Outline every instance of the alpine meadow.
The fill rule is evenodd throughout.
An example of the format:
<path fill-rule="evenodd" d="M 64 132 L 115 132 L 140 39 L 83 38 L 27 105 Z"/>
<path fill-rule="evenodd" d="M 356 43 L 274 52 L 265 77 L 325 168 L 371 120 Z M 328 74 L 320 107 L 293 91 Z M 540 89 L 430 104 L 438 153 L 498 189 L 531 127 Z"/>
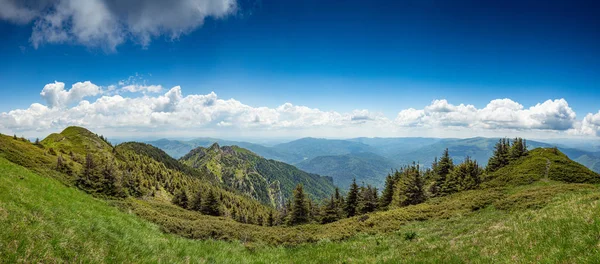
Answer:
<path fill-rule="evenodd" d="M 175 0 L 171 1 L 117 0 L 0 0 L 0 90 L 0 263 L 597 263 L 600 259 L 600 16 L 600 4 L 592 1 L 377 1 Z"/>

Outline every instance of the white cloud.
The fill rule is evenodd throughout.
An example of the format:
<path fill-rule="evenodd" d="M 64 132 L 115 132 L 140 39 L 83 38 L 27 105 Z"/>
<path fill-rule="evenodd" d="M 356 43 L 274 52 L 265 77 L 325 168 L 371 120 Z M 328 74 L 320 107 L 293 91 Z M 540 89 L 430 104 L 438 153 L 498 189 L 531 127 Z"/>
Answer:
<path fill-rule="evenodd" d="M 90 96 L 95 96 L 102 93 L 102 91 L 98 86 L 88 81 L 82 82 L 75 83 L 69 91 L 65 91 L 65 84 L 61 82 L 50 83 L 45 86 L 40 94 L 50 107 L 64 107 L 72 103 L 81 101 L 84 98 Z"/>
<path fill-rule="evenodd" d="M 73 42 L 90 47 L 100 47 L 112 52 L 129 37 L 144 46 L 148 45 L 154 37 L 165 35 L 173 39 L 190 32 L 203 24 L 206 17 L 221 18 L 235 12 L 237 5 L 236 0 L 183 0 L 173 1 L 151 0 L 50 0 L 32 1 L 0 0 L 0 18 L 14 23 L 24 24 L 33 22 L 31 41 L 36 48 L 45 43 L 60 43 Z"/>
<path fill-rule="evenodd" d="M 576 128 L 569 131 L 571 134 L 578 135 L 596 136 L 600 136 L 600 110 L 599 112 L 595 114 L 589 113 L 585 116 L 583 120 L 580 122 Z"/>
<path fill-rule="evenodd" d="M 158 86 L 137 85 L 124 82 L 119 85 L 108 86 L 105 93 L 96 85 L 88 81 L 73 84 L 70 90 L 65 90 L 65 84 L 60 82 L 49 83 L 40 92 L 47 105 L 35 103 L 26 109 L 18 109 L 0 114 L 0 129 L 12 131 L 35 131 L 54 132 L 70 125 L 84 126 L 94 130 L 107 130 L 117 133 L 125 131 L 136 134 L 145 133 L 151 134 L 199 136 L 202 131 L 212 131 L 214 135 L 233 133 L 258 136 L 266 135 L 352 137 L 359 136 L 439 136 L 443 137 L 480 136 L 502 136 L 523 135 L 529 136 L 560 135 L 600 136 L 600 113 L 587 115 L 583 120 L 577 120 L 575 113 L 564 99 L 548 100 L 528 108 L 510 99 L 491 100 L 486 106 L 480 109 L 468 104 L 452 104 L 446 100 L 436 100 L 421 109 L 410 108 L 399 111 L 396 119 L 391 120 L 382 114 L 363 109 L 346 112 L 329 111 L 288 103 L 273 108 L 251 106 L 234 99 L 221 99 L 214 93 L 184 95 L 181 87 L 175 86 L 162 94 L 140 93 L 146 91 L 158 91 Z M 110 93 L 110 91 L 128 90 L 136 93 Z M 98 95 L 103 95 L 92 101 L 85 100 Z"/>
<path fill-rule="evenodd" d="M 520 104 L 509 99 L 497 99 L 492 101 L 482 109 L 478 109 L 472 105 L 454 105 L 447 102 L 447 100 L 436 100 L 421 110 L 414 109 L 412 108 L 400 111 L 396 118 L 395 122 L 400 126 L 439 127 L 456 127 L 490 129 L 543 130 L 563 131 L 573 128 L 576 123 L 576 115 L 564 99 L 549 100 L 526 109 Z"/>

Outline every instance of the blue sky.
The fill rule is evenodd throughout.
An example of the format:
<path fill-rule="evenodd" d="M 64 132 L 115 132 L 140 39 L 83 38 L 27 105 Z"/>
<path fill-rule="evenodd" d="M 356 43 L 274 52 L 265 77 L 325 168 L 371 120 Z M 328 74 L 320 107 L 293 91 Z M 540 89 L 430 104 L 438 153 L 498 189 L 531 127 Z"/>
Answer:
<path fill-rule="evenodd" d="M 43 1 L 43 5 L 23 5 L 11 0 L 1 0 L 0 5 L 16 7 L 8 10 L 33 10 L 34 15 L 26 17 L 0 12 L 0 30 L 3 40 L 0 44 L 0 78 L 5 92 L 0 100 L 0 112 L 27 108 L 33 103 L 45 104 L 40 92 L 45 85 L 57 81 L 65 83 L 67 91 L 73 83 L 89 81 L 103 89 L 137 74 L 137 83 L 163 85 L 165 92 L 179 84 L 184 95 L 205 95 L 213 91 L 223 100 L 233 98 L 249 106 L 275 108 L 285 103 L 341 113 L 349 113 L 357 109 L 366 109 L 392 120 L 402 111 L 411 108 L 422 110 L 436 99 L 445 99 L 455 106 L 463 104 L 483 109 L 491 100 L 509 98 L 527 108 L 544 101 L 564 98 L 577 117 L 574 123 L 581 122 L 588 113 L 595 114 L 600 110 L 600 32 L 599 3 L 578 1 L 538 3 L 539 1 L 398 1 L 282 1 L 182 0 L 217 5 L 223 2 L 234 6 L 230 9 L 208 9 L 204 22 L 174 23 L 169 17 L 185 20 L 190 17 L 183 13 L 160 13 L 166 23 L 152 27 L 139 23 L 151 35 L 148 42 L 139 31 L 134 32 L 130 17 L 122 17 L 129 7 L 101 0 L 90 1 L 106 6 L 107 12 L 123 28 L 117 41 L 112 35 L 89 36 L 77 31 L 76 8 L 66 9 L 66 23 L 56 28 L 35 28 L 46 15 L 67 6 L 70 0 Z M 48 33 L 67 32 L 66 39 L 55 41 Z M 6 130 L 26 131 L 25 127 L 4 125 Z M 506 129 L 540 128 L 540 126 L 518 127 L 511 125 Z M 594 132 L 596 118 L 587 120 Z M 91 25 L 93 32 L 105 32 Z M 99 95 L 86 99 L 93 102 Z M 173 38 L 173 32 L 182 32 Z"/>

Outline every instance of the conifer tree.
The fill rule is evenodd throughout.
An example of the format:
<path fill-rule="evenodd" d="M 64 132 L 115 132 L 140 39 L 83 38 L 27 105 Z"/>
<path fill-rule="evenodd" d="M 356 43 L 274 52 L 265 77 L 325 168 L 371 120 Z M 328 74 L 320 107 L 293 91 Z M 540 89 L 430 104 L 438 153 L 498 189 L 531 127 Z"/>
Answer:
<path fill-rule="evenodd" d="M 177 205 L 183 208 L 188 208 L 188 198 L 187 193 L 183 190 L 179 190 L 177 194 L 174 197 L 172 202 L 176 205 Z"/>
<path fill-rule="evenodd" d="M 527 154 L 526 143 L 522 138 L 515 138 L 509 150 L 508 156 L 509 156 L 510 161 L 513 161 Z"/>
<path fill-rule="evenodd" d="M 445 189 L 448 194 L 456 192 L 461 191 L 469 190 L 477 188 L 481 182 L 481 178 L 482 170 L 476 161 L 467 156 L 463 162 L 454 168 L 452 172 L 449 176 L 447 181 L 445 185 Z"/>
<path fill-rule="evenodd" d="M 218 201 L 216 196 L 212 190 L 209 190 L 207 194 L 207 195 L 203 201 L 201 210 L 203 214 L 215 216 L 219 216 L 220 215 L 219 206 L 219 201 Z"/>
<path fill-rule="evenodd" d="M 269 211 L 267 220 L 267 224 L 268 226 L 272 226 L 274 225 L 274 221 L 273 212 L 271 211 Z"/>
<path fill-rule="evenodd" d="M 504 138 L 500 139 L 498 143 L 496 143 L 495 148 L 493 154 L 490 158 L 486 169 L 489 173 L 497 170 L 507 165 L 509 161 L 509 151 L 510 145 L 508 139 Z"/>
<path fill-rule="evenodd" d="M 420 168 L 418 164 L 416 166 L 413 162 L 413 166 L 404 167 L 400 174 L 400 177 L 397 183 L 392 204 L 396 206 L 404 206 L 417 204 L 421 203 L 425 201 L 424 184 L 421 173 Z"/>
<path fill-rule="evenodd" d="M 294 192 L 294 198 L 288 220 L 288 225 L 295 225 L 307 223 L 309 220 L 309 214 L 305 195 L 301 184 L 298 184 Z"/>
<path fill-rule="evenodd" d="M 14 134 L 13 139 L 16 140 L 18 139 L 16 135 L 17 134 Z"/>
<path fill-rule="evenodd" d="M 432 169 L 435 175 L 435 179 L 433 184 L 430 189 L 430 193 L 434 196 L 438 196 L 446 194 L 448 192 L 444 188 L 448 176 L 454 167 L 453 160 L 449 155 L 449 151 L 447 147 L 438 162 L 434 162 Z"/>
<path fill-rule="evenodd" d="M 339 218 L 339 217 L 337 205 L 334 194 L 332 195 L 329 201 L 324 205 L 323 210 L 323 215 L 321 219 L 321 223 L 324 224 L 334 222 L 340 219 Z"/>
<path fill-rule="evenodd" d="M 395 185 L 394 178 L 389 173 L 386 178 L 384 189 L 379 202 L 379 207 L 383 209 L 387 208 L 392 201 L 393 197 L 394 189 L 394 183 Z"/>
<path fill-rule="evenodd" d="M 190 203 L 190 209 L 193 210 L 197 211 L 201 211 L 202 207 L 202 193 L 199 189 L 194 196 Z"/>
<path fill-rule="evenodd" d="M 347 217 L 351 217 L 355 216 L 357 212 L 358 202 L 358 186 L 356 183 L 356 179 L 353 179 L 353 181 L 350 187 L 347 197 L 345 207 L 345 212 Z"/>
<path fill-rule="evenodd" d="M 360 201 L 358 211 L 362 214 L 364 214 L 375 211 L 377 208 L 378 203 L 377 190 L 376 188 L 369 185 L 366 186 L 368 187 L 362 187 L 360 190 L 360 195 L 359 193 Z"/>

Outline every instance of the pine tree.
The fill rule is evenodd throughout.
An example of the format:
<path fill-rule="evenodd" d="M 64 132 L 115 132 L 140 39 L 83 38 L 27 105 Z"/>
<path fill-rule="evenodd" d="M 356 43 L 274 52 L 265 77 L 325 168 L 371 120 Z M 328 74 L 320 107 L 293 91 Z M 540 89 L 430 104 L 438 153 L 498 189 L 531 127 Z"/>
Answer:
<path fill-rule="evenodd" d="M 190 209 L 193 210 L 197 211 L 201 211 L 202 207 L 202 193 L 199 189 L 194 196 L 190 203 Z"/>
<path fill-rule="evenodd" d="M 274 225 L 274 221 L 273 212 L 271 211 L 269 211 L 267 220 L 267 224 L 268 226 L 272 226 Z"/>
<path fill-rule="evenodd" d="M 394 183 L 395 185 L 394 178 L 389 173 L 386 178 L 384 189 L 380 199 L 379 206 L 379 207 L 384 209 L 387 208 L 392 201 L 393 197 L 394 189 Z"/>
<path fill-rule="evenodd" d="M 438 196 L 446 194 L 448 191 L 444 189 L 445 184 L 448 176 L 454 167 L 453 161 L 449 155 L 449 151 L 447 147 L 444 151 L 442 156 L 438 162 L 434 162 L 432 169 L 435 175 L 435 179 L 433 184 L 430 188 L 430 193 L 434 196 Z"/>
<path fill-rule="evenodd" d="M 478 187 L 482 180 L 481 178 L 482 170 L 476 161 L 467 156 L 463 162 L 457 166 L 455 168 L 449 176 L 447 181 L 445 185 L 445 189 L 448 194 L 456 192 L 474 189 Z"/>
<path fill-rule="evenodd" d="M 40 145 L 39 137 L 38 139 L 37 137 L 34 143 L 36 145 Z"/>
<path fill-rule="evenodd" d="M 509 149 L 510 145 L 508 139 L 504 138 L 500 139 L 498 143 L 496 143 L 494 153 L 490 158 L 486 169 L 489 173 L 497 170 L 505 166 L 509 163 Z"/>
<path fill-rule="evenodd" d="M 176 205 L 177 205 L 183 208 L 188 208 L 188 198 L 187 194 L 184 190 L 180 190 L 174 197 L 172 202 Z"/>
<path fill-rule="evenodd" d="M 14 134 L 13 139 L 16 140 L 19 138 L 15 135 L 17 134 Z"/>
<path fill-rule="evenodd" d="M 360 197 L 359 201 L 360 201 L 359 205 L 358 210 L 360 214 L 364 214 L 372 212 L 376 210 L 377 208 L 378 203 L 377 190 L 376 188 L 369 185 L 366 186 L 368 187 L 363 187 L 360 189 L 359 196 Z"/>
<path fill-rule="evenodd" d="M 347 197 L 345 207 L 345 212 L 347 217 L 351 217 L 355 216 L 357 212 L 358 202 L 358 186 L 356 183 L 356 179 L 353 179 L 353 181 L 350 187 Z"/>
<path fill-rule="evenodd" d="M 404 206 L 417 204 L 421 203 L 425 201 L 424 184 L 419 166 L 414 164 L 402 169 L 400 178 L 397 183 L 392 204 L 396 206 Z"/>
<path fill-rule="evenodd" d="M 525 140 L 521 138 L 515 138 L 510 148 L 508 156 L 509 156 L 510 161 L 514 161 L 527 154 L 527 149 Z"/>
<path fill-rule="evenodd" d="M 291 211 L 288 220 L 288 225 L 295 225 L 307 223 L 309 220 L 309 214 L 305 195 L 301 184 L 299 183 L 294 191 L 294 199 L 292 203 Z"/>
<path fill-rule="evenodd" d="M 339 220 L 339 217 L 337 205 L 334 194 L 332 195 L 330 199 L 325 205 L 323 209 L 323 216 L 321 219 L 321 223 L 324 224 L 330 223 Z"/>
<path fill-rule="evenodd" d="M 209 190 L 202 204 L 202 208 L 201 209 L 202 213 L 207 215 L 218 216 L 220 215 L 219 206 L 219 201 L 218 201 L 216 196 L 212 190 Z"/>

